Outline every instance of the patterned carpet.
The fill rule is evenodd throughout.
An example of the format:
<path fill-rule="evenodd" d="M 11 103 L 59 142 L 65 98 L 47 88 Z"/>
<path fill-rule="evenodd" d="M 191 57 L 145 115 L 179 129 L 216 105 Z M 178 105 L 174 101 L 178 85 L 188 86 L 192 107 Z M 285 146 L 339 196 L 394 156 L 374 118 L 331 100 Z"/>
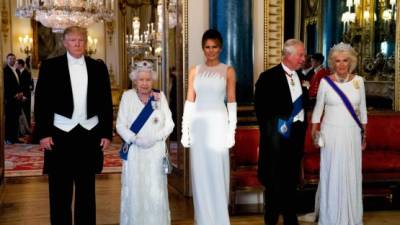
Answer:
<path fill-rule="evenodd" d="M 42 175 L 43 161 L 43 151 L 39 150 L 39 145 L 25 144 L 15 144 L 11 145 L 5 145 L 5 177 L 30 176 L 38 176 Z M 112 144 L 108 149 L 104 151 L 104 156 L 105 156 L 103 173 L 108 173 L 121 172 L 121 161 L 118 154 L 118 152 L 121 144 Z"/>

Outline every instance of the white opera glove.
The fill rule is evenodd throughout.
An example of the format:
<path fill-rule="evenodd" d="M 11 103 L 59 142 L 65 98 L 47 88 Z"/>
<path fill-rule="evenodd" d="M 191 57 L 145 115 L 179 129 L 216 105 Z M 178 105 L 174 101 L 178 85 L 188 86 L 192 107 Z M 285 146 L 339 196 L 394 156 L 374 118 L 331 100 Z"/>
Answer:
<path fill-rule="evenodd" d="M 181 141 L 182 145 L 186 148 L 189 148 L 191 145 L 190 128 L 191 120 L 195 105 L 194 102 L 191 102 L 186 100 L 185 102 L 183 115 L 182 120 L 182 132 Z"/>
<path fill-rule="evenodd" d="M 230 148 L 232 148 L 235 144 L 235 133 L 237 121 L 237 103 L 235 102 L 230 102 L 232 103 L 227 103 L 228 119 L 228 129 L 227 136 L 226 140 L 225 147 Z"/>
<path fill-rule="evenodd" d="M 154 145 L 157 141 L 153 138 L 147 138 L 139 136 L 137 136 L 135 141 L 135 145 L 136 145 L 141 148 L 146 149 L 150 148 L 150 147 L 154 146 Z"/>

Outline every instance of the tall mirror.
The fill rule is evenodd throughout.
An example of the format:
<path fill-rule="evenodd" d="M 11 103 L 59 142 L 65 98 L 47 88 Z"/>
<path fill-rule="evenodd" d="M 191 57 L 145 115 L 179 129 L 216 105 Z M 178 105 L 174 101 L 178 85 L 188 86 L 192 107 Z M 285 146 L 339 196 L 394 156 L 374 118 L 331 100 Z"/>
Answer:
<path fill-rule="evenodd" d="M 365 81 L 367 101 L 367 106 L 369 110 L 398 110 L 398 105 L 399 99 L 396 100 L 398 89 L 394 84 L 397 79 L 395 74 L 396 50 L 396 35 L 399 31 L 396 23 L 398 7 L 396 0 L 334 0 L 330 1 L 314 0 L 305 0 L 302 5 L 303 14 L 302 19 L 303 23 L 302 30 L 308 53 L 320 52 L 327 58 L 330 49 L 333 45 L 342 41 L 351 44 L 358 53 L 358 64 L 355 73 L 363 77 Z"/>
<path fill-rule="evenodd" d="M 161 66 L 162 62 L 161 58 L 162 48 L 162 29 L 163 25 L 162 10 L 163 5 L 161 0 L 122 0 L 120 5 L 123 17 L 124 26 L 124 42 L 125 62 L 124 66 L 127 70 L 127 75 L 130 72 L 135 61 L 146 60 L 152 62 L 160 78 L 162 74 Z M 125 75 L 127 88 L 131 88 L 132 84 Z M 161 83 L 158 83 L 157 88 L 160 88 Z"/>
<path fill-rule="evenodd" d="M 395 56 L 396 13 L 397 7 L 395 0 L 349 0 L 343 1 L 341 18 L 343 34 L 343 40 L 353 45 L 359 54 L 359 65 L 356 72 L 365 78 L 367 102 L 371 109 L 394 109 L 394 91 L 395 69 Z"/>

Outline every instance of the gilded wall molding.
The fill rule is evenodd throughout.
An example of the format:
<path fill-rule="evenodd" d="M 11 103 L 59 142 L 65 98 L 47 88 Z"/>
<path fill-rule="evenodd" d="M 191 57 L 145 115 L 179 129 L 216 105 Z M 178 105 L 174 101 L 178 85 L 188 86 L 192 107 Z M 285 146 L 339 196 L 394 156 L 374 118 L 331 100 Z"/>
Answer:
<path fill-rule="evenodd" d="M 3 91 L 1 91 L 0 94 L 0 122 L 2 125 L 0 128 L 0 180 L 0 207 L 4 202 L 5 185 L 4 178 L 5 165 L 4 158 L 4 129 L 5 131 L 4 124 L 4 95 Z M 2 35 L 0 35 L 0 58 L 3 59 L 3 43 L 4 39 Z M 3 90 L 4 90 L 4 86 L 3 79 L 0 79 L 0 90 Z M 4 75 L 3 74 L 3 66 L 0 66 L 0 74 Z M 0 30 L 3 30 L 3 25 L 4 24 L 0 23 Z M 3 14 L 1 11 L 1 15 L 3 16 Z"/>
<path fill-rule="evenodd" d="M 396 35 L 395 59 L 395 82 L 394 86 L 395 86 L 394 106 L 394 108 L 395 111 L 400 111 L 400 64 L 399 58 L 400 56 L 400 45 L 399 47 L 400 39 L 400 23 L 398 22 L 396 24 Z M 399 15 L 400 11 L 399 7 L 397 7 L 396 20 L 397 21 L 399 21 L 400 17 Z M 397 0 L 397 6 L 400 2 L 399 0 Z"/>
<path fill-rule="evenodd" d="M 10 29 L 9 9 L 7 8 L 6 1 L 3 1 L 2 5 L 1 6 L 1 10 L 0 15 L 1 13 L 1 32 L 3 37 L 3 41 L 6 42 L 8 38 Z"/>
<path fill-rule="evenodd" d="M 183 48 L 183 72 L 182 74 L 184 79 L 183 80 L 183 86 L 182 91 L 183 89 L 182 98 L 183 98 L 182 102 L 186 101 L 186 94 L 188 87 L 188 79 L 189 65 L 188 38 L 189 34 L 188 23 L 188 0 L 183 0 L 183 5 L 182 9 L 183 17 L 183 29 L 182 34 L 183 32 L 183 39 L 182 37 L 183 43 L 182 42 Z M 184 194 L 187 196 L 191 195 L 190 172 L 190 163 L 188 151 L 184 150 L 183 153 L 183 158 L 184 172 L 183 177 L 184 185 L 183 183 L 184 189 Z"/>
<path fill-rule="evenodd" d="M 264 69 L 267 69 L 281 62 L 281 54 L 283 43 L 283 35 L 284 13 L 284 0 L 264 0 Z"/>

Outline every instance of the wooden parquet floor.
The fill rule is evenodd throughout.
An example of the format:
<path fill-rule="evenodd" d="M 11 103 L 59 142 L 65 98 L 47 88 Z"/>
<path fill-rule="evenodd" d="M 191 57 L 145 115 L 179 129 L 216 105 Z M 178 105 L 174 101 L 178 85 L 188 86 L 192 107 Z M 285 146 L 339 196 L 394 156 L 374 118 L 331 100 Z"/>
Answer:
<path fill-rule="evenodd" d="M 49 205 L 48 200 L 47 177 L 29 177 L 7 178 L 4 193 L 3 204 L 0 208 L 0 225 L 49 225 Z M 119 218 L 120 196 L 120 174 L 105 174 L 97 177 L 97 225 L 118 225 Z M 169 195 L 172 220 L 172 225 L 193 225 L 193 212 L 192 199 L 181 195 L 172 188 L 169 188 Z M 400 225 L 400 211 L 374 211 L 364 213 L 364 225 Z M 231 225 L 263 225 L 263 219 L 262 215 L 251 215 L 249 216 L 235 216 L 231 217 Z M 300 225 L 314 225 L 314 223 L 301 222 Z M 283 225 L 282 221 L 277 225 Z"/>

